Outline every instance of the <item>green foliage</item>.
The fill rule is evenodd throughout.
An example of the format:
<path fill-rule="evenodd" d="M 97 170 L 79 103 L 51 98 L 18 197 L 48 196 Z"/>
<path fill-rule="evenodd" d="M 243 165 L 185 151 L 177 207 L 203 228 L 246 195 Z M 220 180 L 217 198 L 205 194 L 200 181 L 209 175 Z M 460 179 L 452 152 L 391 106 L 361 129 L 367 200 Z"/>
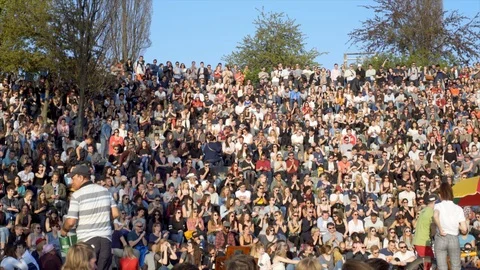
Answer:
<path fill-rule="evenodd" d="M 297 23 L 294 19 L 289 18 L 285 13 L 267 12 L 261 9 L 258 16 L 253 23 L 256 27 L 256 31 L 254 35 L 248 35 L 243 38 L 241 42 L 237 45 L 236 50 L 229 55 L 222 57 L 228 63 L 236 64 L 242 67 L 248 66 L 251 71 L 248 79 L 258 80 L 257 75 L 263 66 L 268 70 L 272 67 L 281 63 L 285 66 L 292 66 L 296 64 L 304 65 L 308 64 L 310 65 L 315 64 L 315 58 L 322 54 L 314 48 L 307 50 L 305 41 L 306 37 L 301 31 L 301 25 Z"/>
<path fill-rule="evenodd" d="M 417 67 L 425 66 L 429 66 L 435 64 L 438 66 L 449 66 L 451 63 L 446 60 L 442 59 L 436 62 L 432 62 L 427 59 L 423 59 L 416 55 L 409 55 L 411 56 L 403 55 L 397 55 L 386 53 L 381 53 L 364 59 L 362 64 L 366 68 L 370 63 L 377 71 L 383 64 L 385 68 L 392 68 L 398 65 L 410 67 L 412 63 L 416 63 Z"/>
<path fill-rule="evenodd" d="M 465 63 L 480 57 L 479 47 L 480 43 L 480 12 L 471 19 L 457 11 L 443 11 L 442 0 L 374 0 L 375 5 L 367 5 L 363 7 L 374 12 L 374 16 L 362 22 L 360 27 L 352 30 L 349 34 L 351 44 L 354 44 L 369 52 L 384 53 L 397 56 L 405 55 L 410 59 L 419 63 L 437 63 L 444 61 L 451 63 Z"/>
<path fill-rule="evenodd" d="M 0 52 L 0 70 L 8 72 L 16 72 L 20 68 L 26 71 L 35 71 L 47 69 L 53 64 L 48 57 L 45 38 L 51 36 L 48 32 L 48 23 L 51 17 L 49 13 L 51 5 L 51 0 L 0 0 Z"/>

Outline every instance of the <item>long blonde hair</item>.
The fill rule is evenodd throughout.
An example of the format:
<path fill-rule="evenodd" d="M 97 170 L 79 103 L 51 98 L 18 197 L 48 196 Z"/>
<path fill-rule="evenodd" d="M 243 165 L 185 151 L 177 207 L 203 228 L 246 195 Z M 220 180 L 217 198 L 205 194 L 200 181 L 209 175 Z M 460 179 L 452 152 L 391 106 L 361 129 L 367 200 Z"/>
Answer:
<path fill-rule="evenodd" d="M 92 270 L 90 267 L 90 260 L 96 257 L 95 253 L 93 248 L 86 243 L 80 242 L 70 247 L 67 253 L 66 260 L 65 264 L 62 269 L 65 270 Z"/>
<path fill-rule="evenodd" d="M 322 270 L 322 267 L 319 261 L 318 260 L 313 258 L 307 257 L 298 262 L 297 266 L 296 264 L 296 269 L 299 270 Z"/>
<path fill-rule="evenodd" d="M 135 254 L 134 256 L 133 248 L 129 246 L 125 246 L 123 252 L 123 256 L 121 257 L 126 258 L 136 258 Z"/>

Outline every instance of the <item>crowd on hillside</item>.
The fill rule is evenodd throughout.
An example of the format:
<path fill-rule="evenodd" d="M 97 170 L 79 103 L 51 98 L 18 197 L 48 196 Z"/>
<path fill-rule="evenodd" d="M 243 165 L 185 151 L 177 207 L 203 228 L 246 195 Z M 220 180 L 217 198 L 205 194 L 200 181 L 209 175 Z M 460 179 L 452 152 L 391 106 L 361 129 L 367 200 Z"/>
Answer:
<path fill-rule="evenodd" d="M 335 65 L 330 69 L 306 65 L 264 67 L 258 74 L 258 83 L 247 80 L 251 72 L 248 67 L 196 64 L 146 62 L 141 58 L 111 65 L 110 73 L 118 80 L 115 87 L 90 100 L 85 108 L 84 137 L 80 141 L 76 135 L 79 92 L 70 82 L 59 82 L 47 95 L 45 78 L 32 82 L 11 76 L 5 77 L 0 87 L 0 162 L 0 247 L 2 256 L 41 269 L 60 269 L 62 261 L 59 229 L 68 210 L 72 179 L 68 175 L 74 165 L 85 164 L 90 167 L 92 180 L 108 189 L 122 214 L 113 222 L 112 249 L 113 267 L 126 270 L 133 260 L 146 269 L 168 269 L 180 263 L 190 263 L 202 269 L 214 269 L 215 261 L 231 246 L 249 247 L 261 270 L 293 269 L 300 260 L 310 257 L 318 261 L 324 270 L 340 269 L 346 261 L 379 258 L 394 266 L 403 267 L 417 258 L 414 237 L 419 215 L 429 202 L 437 200 L 441 183 L 454 184 L 464 179 L 480 175 L 480 63 L 473 66 L 386 66 L 375 69 L 370 65 Z M 461 249 L 475 249 L 480 237 L 480 207 L 463 207 L 468 233 L 458 235 Z M 462 260 L 463 267 L 476 266 L 477 256 L 472 256 Z M 14 269 L 2 263 L 4 269 Z"/>

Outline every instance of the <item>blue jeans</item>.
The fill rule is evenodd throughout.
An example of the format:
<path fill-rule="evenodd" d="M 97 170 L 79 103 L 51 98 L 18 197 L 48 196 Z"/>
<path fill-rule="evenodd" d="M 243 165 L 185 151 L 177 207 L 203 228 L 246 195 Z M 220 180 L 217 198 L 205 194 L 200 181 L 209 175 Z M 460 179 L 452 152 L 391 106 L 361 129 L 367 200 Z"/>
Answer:
<path fill-rule="evenodd" d="M 452 270 L 461 270 L 460 250 L 460 246 L 458 236 L 451 235 L 441 236 L 438 234 L 435 235 L 434 249 L 438 270 L 447 270 L 448 268 L 447 259 L 447 255 L 449 257 Z"/>
<path fill-rule="evenodd" d="M 377 201 L 378 199 L 378 195 L 377 195 L 373 193 L 367 193 L 367 197 L 369 197 L 373 198 L 374 201 Z"/>
<path fill-rule="evenodd" d="M 106 152 L 108 152 L 107 145 L 108 145 L 107 142 L 107 138 L 103 137 L 101 137 L 100 140 L 101 145 L 100 149 L 101 151 L 100 153 L 103 158 L 105 158 L 106 157 L 108 153 Z"/>
<path fill-rule="evenodd" d="M 147 156 L 142 156 L 141 161 L 140 167 L 142 168 L 144 172 L 147 172 L 148 170 L 149 165 L 150 161 L 150 158 Z"/>
<path fill-rule="evenodd" d="M 174 233 L 170 234 L 169 238 L 173 241 L 177 243 L 182 244 L 184 241 L 184 237 L 183 232 L 181 233 L 177 233 L 179 234 Z"/>
<path fill-rule="evenodd" d="M 8 221 L 9 223 L 12 218 L 15 222 L 15 220 L 17 213 L 13 212 L 5 211 L 7 223 Z"/>
<path fill-rule="evenodd" d="M 199 159 L 192 159 L 192 167 L 199 170 L 200 169 L 204 167 L 203 161 Z"/>
<path fill-rule="evenodd" d="M 286 265 L 286 270 L 294 270 L 296 265 L 294 264 L 290 264 Z M 299 258 L 295 258 L 292 260 L 299 261 L 301 260 Z"/>
<path fill-rule="evenodd" d="M 148 247 L 146 246 L 137 246 L 136 245 L 135 250 L 138 250 L 140 254 L 139 261 L 140 268 L 141 266 L 142 268 L 145 262 L 145 257 L 148 252 Z"/>
<path fill-rule="evenodd" d="M 6 227 L 1 227 L 0 230 L 0 243 L 6 243 L 8 239 L 9 235 L 9 233 L 10 233 L 8 228 Z"/>
<path fill-rule="evenodd" d="M 208 234 L 207 237 L 207 242 L 210 244 L 215 244 L 216 235 L 212 233 L 210 234 Z"/>

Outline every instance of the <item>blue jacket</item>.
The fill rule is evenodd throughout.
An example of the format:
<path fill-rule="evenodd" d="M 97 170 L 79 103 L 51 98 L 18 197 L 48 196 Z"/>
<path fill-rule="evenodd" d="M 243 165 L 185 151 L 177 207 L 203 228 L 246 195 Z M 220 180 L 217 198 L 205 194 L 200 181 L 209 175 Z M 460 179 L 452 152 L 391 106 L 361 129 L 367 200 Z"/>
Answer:
<path fill-rule="evenodd" d="M 106 123 L 105 122 L 102 126 L 100 135 L 102 139 L 103 138 L 107 140 L 109 139 L 112 133 L 112 129 L 110 125 Z"/>

